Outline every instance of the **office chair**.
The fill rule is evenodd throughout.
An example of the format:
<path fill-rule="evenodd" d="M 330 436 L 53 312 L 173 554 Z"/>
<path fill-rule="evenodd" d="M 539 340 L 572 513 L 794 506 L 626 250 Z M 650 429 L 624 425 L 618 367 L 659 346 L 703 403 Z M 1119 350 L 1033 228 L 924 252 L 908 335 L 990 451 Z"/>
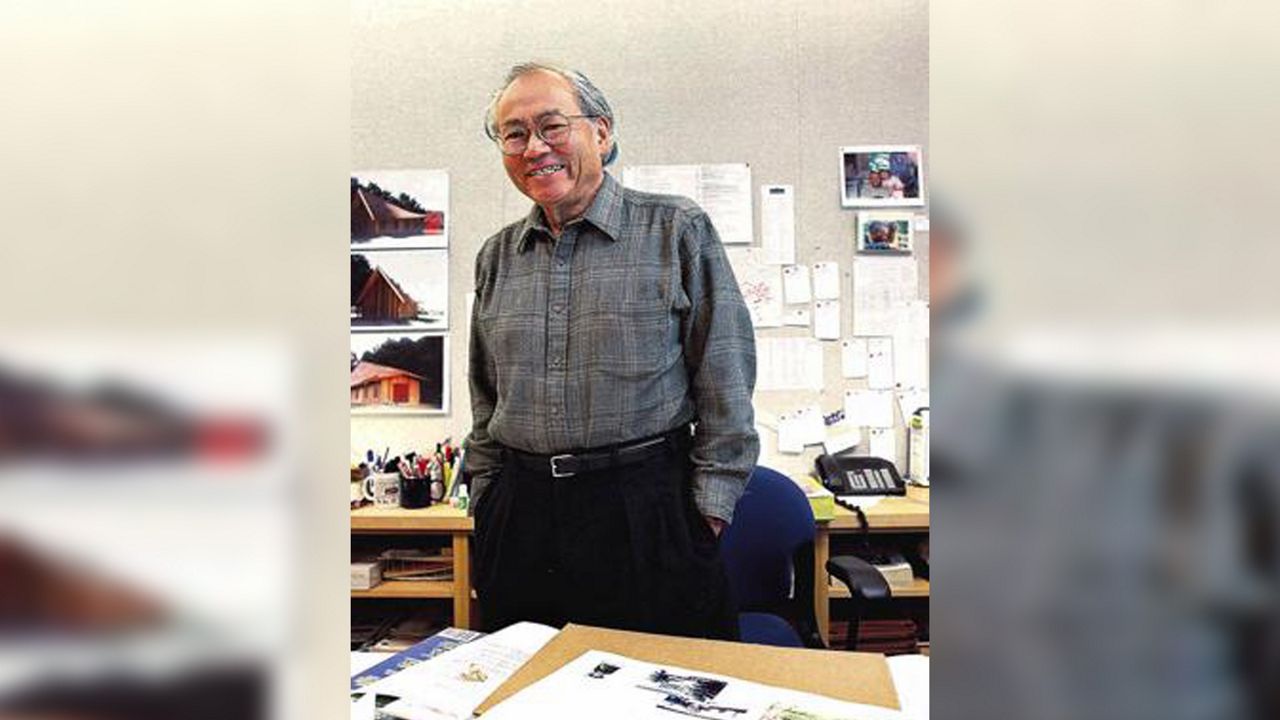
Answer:
<path fill-rule="evenodd" d="M 756 466 L 736 507 L 733 523 L 724 531 L 721 542 L 721 552 L 739 614 L 740 639 L 744 642 L 789 647 L 823 648 L 814 612 L 814 539 L 816 534 L 812 509 L 804 493 L 792 480 L 771 468 Z M 831 558 L 827 565 L 828 571 L 849 586 L 855 605 L 850 624 L 850 637 L 855 639 L 860 601 L 889 597 L 889 588 L 883 577 L 869 564 L 857 557 Z"/>

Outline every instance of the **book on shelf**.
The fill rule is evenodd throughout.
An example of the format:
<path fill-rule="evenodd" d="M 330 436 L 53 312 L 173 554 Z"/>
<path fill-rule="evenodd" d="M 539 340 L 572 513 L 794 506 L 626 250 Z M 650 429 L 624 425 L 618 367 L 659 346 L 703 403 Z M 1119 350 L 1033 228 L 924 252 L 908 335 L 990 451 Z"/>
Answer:
<path fill-rule="evenodd" d="M 433 550 L 403 549 L 386 549 L 378 556 L 382 563 L 382 579 L 387 580 L 445 581 L 453 580 L 453 560 L 451 548 Z"/>
<path fill-rule="evenodd" d="M 912 566 L 901 553 L 893 553 L 872 560 L 872 564 L 880 573 L 892 589 L 901 589 L 909 587 L 913 584 L 915 578 Z"/>

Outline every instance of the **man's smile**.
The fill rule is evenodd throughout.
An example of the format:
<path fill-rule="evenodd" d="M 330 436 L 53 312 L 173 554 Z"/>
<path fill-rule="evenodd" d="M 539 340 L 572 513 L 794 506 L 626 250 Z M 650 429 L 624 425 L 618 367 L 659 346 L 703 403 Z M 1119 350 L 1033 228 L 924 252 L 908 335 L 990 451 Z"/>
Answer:
<path fill-rule="evenodd" d="M 528 176 L 545 176 L 564 169 L 564 164 L 550 164 L 538 168 L 527 173 Z"/>

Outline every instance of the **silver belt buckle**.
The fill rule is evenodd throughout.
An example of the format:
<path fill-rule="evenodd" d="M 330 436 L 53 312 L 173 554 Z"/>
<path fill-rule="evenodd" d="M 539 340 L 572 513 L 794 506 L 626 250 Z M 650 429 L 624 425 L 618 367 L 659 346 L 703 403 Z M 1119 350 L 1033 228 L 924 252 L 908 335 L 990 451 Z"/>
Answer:
<path fill-rule="evenodd" d="M 560 454 L 562 455 L 551 456 L 550 461 L 551 473 L 553 478 L 562 478 L 574 476 L 575 472 L 562 472 L 557 469 L 557 461 L 564 461 L 573 458 L 573 455 L 567 454 Z"/>

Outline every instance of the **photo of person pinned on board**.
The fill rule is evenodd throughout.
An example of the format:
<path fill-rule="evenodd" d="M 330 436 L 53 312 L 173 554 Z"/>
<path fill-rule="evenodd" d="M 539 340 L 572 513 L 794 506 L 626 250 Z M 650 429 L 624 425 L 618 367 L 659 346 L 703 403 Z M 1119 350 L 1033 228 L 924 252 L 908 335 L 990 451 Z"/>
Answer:
<path fill-rule="evenodd" d="M 492 630 L 523 619 L 558 625 L 568 622 L 687 636 L 734 638 L 738 631 L 718 544 L 760 451 L 751 404 L 757 362 L 751 320 L 716 230 L 705 212 L 690 199 L 626 189 L 604 169 L 619 156 L 614 112 L 602 92 L 579 71 L 529 62 L 512 68 L 488 108 L 484 127 L 513 186 L 534 202 L 528 215 L 485 240 L 476 258 L 469 373 L 473 423 L 466 447 L 475 522 L 475 585 L 485 623 Z"/>
<path fill-rule="evenodd" d="M 921 152 L 918 146 L 859 146 L 841 148 L 841 168 L 842 206 L 847 207 L 877 207 L 918 206 L 924 204 Z"/>
<path fill-rule="evenodd" d="M 858 214 L 857 223 L 857 252 L 865 254 L 896 254 L 911 253 L 913 246 L 913 217 L 910 213 L 865 211 Z"/>

